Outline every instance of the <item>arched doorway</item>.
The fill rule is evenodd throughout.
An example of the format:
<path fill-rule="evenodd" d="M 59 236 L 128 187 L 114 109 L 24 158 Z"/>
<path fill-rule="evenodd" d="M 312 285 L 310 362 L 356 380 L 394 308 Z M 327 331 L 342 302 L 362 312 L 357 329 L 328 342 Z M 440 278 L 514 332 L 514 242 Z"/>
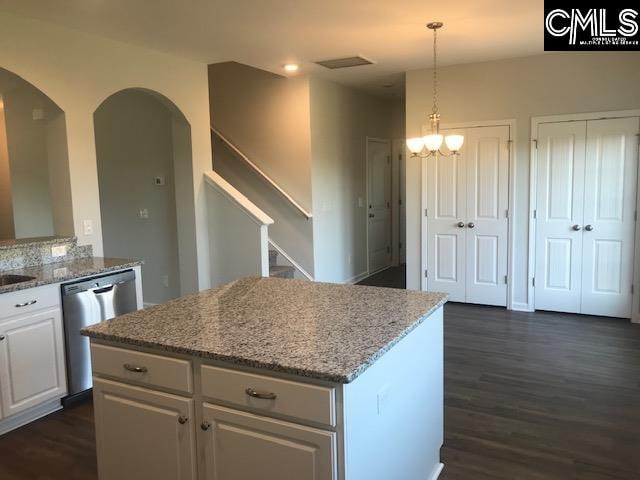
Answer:
<path fill-rule="evenodd" d="M 94 119 L 104 254 L 108 257 L 143 259 L 143 296 L 146 304 L 163 303 L 184 293 L 181 287 L 185 277 L 195 275 L 183 259 L 189 250 L 195 248 L 195 238 L 192 243 L 188 233 L 180 227 L 181 218 L 193 214 L 193 192 L 190 129 L 188 122 L 174 104 L 159 94 L 144 89 L 126 89 L 112 95 L 101 104 L 94 114 Z"/>
<path fill-rule="evenodd" d="M 8 70 L 0 68 L 0 240 L 7 240 L 55 236 L 69 236 L 74 234 L 65 116 L 61 108 L 36 87 Z"/>

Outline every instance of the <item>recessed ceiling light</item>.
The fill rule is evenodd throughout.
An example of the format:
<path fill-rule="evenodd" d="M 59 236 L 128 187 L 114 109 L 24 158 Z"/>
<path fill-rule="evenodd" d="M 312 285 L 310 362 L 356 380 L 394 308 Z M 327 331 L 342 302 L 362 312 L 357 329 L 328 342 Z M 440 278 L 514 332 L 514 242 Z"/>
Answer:
<path fill-rule="evenodd" d="M 299 65 L 297 64 L 289 63 L 283 65 L 284 70 L 288 72 L 293 72 L 298 71 L 299 67 Z"/>

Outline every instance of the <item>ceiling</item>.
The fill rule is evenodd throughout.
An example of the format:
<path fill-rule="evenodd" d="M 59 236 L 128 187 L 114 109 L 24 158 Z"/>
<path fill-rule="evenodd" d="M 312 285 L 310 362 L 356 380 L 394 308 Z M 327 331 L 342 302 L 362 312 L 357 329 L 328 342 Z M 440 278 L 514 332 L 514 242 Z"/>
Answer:
<path fill-rule="evenodd" d="M 446 24 L 439 37 L 441 65 L 466 63 L 543 53 L 543 0 L 396 0 L 267 0 L 44 0 L 0 0 L 0 9 L 134 44 L 187 57 L 207 63 L 233 60 L 277 73 L 284 73 L 281 66 L 288 61 L 301 64 L 299 74 L 314 73 L 345 84 L 362 87 L 374 93 L 397 95 L 402 89 L 403 72 L 430 66 L 432 33 L 425 28 L 427 21 L 438 20 Z M 313 64 L 314 61 L 360 54 L 374 61 L 374 65 L 330 71 Z"/>

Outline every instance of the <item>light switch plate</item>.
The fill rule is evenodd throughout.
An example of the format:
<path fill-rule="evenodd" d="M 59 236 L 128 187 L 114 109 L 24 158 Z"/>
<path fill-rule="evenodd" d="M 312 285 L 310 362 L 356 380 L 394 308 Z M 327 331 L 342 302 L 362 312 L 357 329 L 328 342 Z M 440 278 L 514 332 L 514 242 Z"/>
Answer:
<path fill-rule="evenodd" d="M 61 257 L 66 255 L 67 253 L 67 246 L 65 245 L 60 245 L 56 246 L 52 246 L 51 249 L 51 253 L 52 257 Z"/>

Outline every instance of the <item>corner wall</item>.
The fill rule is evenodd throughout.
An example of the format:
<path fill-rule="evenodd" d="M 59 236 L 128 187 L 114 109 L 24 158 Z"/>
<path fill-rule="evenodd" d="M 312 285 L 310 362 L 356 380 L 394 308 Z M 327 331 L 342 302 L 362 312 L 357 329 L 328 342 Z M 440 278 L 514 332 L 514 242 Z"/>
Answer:
<path fill-rule="evenodd" d="M 313 77 L 310 82 L 312 174 L 313 183 L 314 247 L 315 280 L 342 283 L 360 279 L 367 274 L 367 257 L 366 162 L 366 137 L 390 139 L 392 134 L 390 105 L 388 101 L 330 81 Z"/>
<path fill-rule="evenodd" d="M 102 255 L 103 251 L 93 123 L 93 114 L 102 101 L 115 92 L 128 88 L 137 87 L 156 91 L 171 100 L 184 115 L 191 126 L 193 164 L 192 181 L 194 188 L 195 216 L 186 220 L 197 243 L 192 246 L 199 270 L 191 274 L 197 277 L 199 289 L 207 288 L 210 282 L 206 205 L 203 175 L 211 167 L 211 148 L 209 124 L 207 66 L 203 64 L 155 51 L 82 33 L 43 22 L 0 13 L 0 66 L 22 77 L 51 98 L 65 113 L 74 227 L 80 244 L 93 244 L 95 255 Z M 85 234 L 83 230 L 84 219 L 93 223 L 93 234 Z"/>
<path fill-rule="evenodd" d="M 516 119 L 515 153 L 515 191 L 513 273 L 512 281 L 513 303 L 522 308 L 527 306 L 528 258 L 529 167 L 530 158 L 531 116 L 634 109 L 640 109 L 640 52 L 562 53 L 439 68 L 439 105 L 443 123 Z M 420 255 L 421 237 L 420 228 L 421 162 L 408 159 L 406 175 L 407 203 L 407 288 L 420 289 L 421 261 Z M 407 137 L 421 135 L 421 127 L 428 123 L 426 117 L 431 109 L 432 95 L 430 90 L 432 69 L 407 72 L 406 97 L 406 123 Z"/>

